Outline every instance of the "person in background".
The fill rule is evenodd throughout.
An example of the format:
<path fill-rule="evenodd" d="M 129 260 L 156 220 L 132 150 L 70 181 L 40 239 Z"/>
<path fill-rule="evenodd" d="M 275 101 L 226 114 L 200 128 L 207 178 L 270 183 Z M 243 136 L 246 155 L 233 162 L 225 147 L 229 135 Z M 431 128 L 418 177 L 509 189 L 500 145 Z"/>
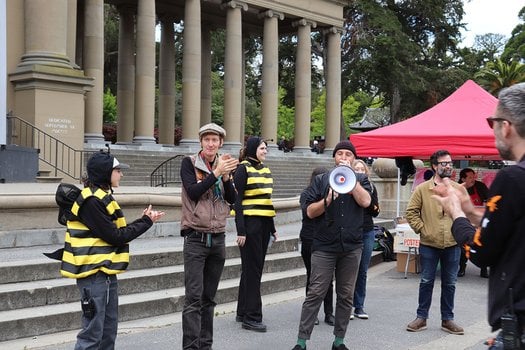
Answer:
<path fill-rule="evenodd" d="M 368 319 L 369 317 L 364 308 L 364 303 L 366 295 L 367 272 L 370 262 L 374 246 L 375 238 L 374 222 L 373 218 L 378 216 L 380 211 L 376 186 L 370 181 L 371 189 L 371 204 L 364 210 L 363 229 L 363 248 L 360 261 L 358 274 L 355 287 L 353 300 L 354 308 L 353 315 L 360 319 Z M 364 160 L 356 159 L 351 166 L 356 173 L 364 174 L 369 178 L 369 169 Z"/>
<path fill-rule="evenodd" d="M 181 228 L 181 234 L 184 238 L 184 246 L 183 250 L 184 260 L 185 300 L 182 314 L 183 344 L 183 349 L 211 350 L 213 341 L 213 327 L 214 309 L 216 304 L 214 300 L 225 261 L 225 232 L 226 220 L 230 212 L 230 204 L 234 203 L 236 195 L 231 175 L 238 164 L 238 160 L 228 154 L 219 155 L 218 151 L 223 144 L 226 131 L 217 124 L 212 123 L 202 126 L 199 130 L 199 136 L 201 149 L 197 154 L 185 157 L 182 161 L 180 170 L 182 183 L 181 194 L 182 207 Z"/>
<path fill-rule="evenodd" d="M 460 249 L 451 232 L 452 220 L 431 197 L 433 189 L 443 183 L 443 179 L 452 177 L 453 164 L 450 153 L 445 150 L 437 150 L 430 158 L 430 162 L 435 174 L 431 179 L 418 185 L 411 196 L 406 211 L 406 217 L 409 224 L 416 234 L 421 234 L 419 249 L 422 273 L 419 288 L 418 306 L 416 318 L 406 326 L 407 331 L 416 332 L 427 329 L 427 321 L 429 314 L 437 268 L 439 263 L 441 272 L 441 329 L 452 334 L 460 335 L 464 333 L 464 329 L 454 322 L 454 306 L 455 288 L 459 265 Z M 453 185 L 466 193 L 465 188 L 454 182 Z"/>
<path fill-rule="evenodd" d="M 62 256 L 61 272 L 62 276 L 76 279 L 82 302 L 82 328 L 78 335 L 74 350 L 93 349 L 114 349 L 118 325 L 118 283 L 116 275 L 125 271 L 129 262 L 129 242 L 143 234 L 158 220 L 163 216 L 165 212 L 153 210 L 151 205 L 144 209 L 142 217 L 128 224 L 120 207 L 113 196 L 113 188 L 117 188 L 123 175 L 122 170 L 130 167 L 126 164 L 121 163 L 112 155 L 101 151 L 91 156 L 87 163 L 87 177 L 84 188 L 73 205 L 71 212 L 75 217 L 68 220 L 65 241 L 65 247 L 56 257 Z"/>
<path fill-rule="evenodd" d="M 242 269 L 238 293 L 238 299 L 236 321 L 241 322 L 244 329 L 261 332 L 266 332 L 267 328 L 262 319 L 261 281 L 265 258 L 271 237 L 276 241 L 277 235 L 274 223 L 275 212 L 272 201 L 273 181 L 270 169 L 262 163 L 266 159 L 267 149 L 267 144 L 265 140 L 259 137 L 250 137 L 247 141 L 246 146 L 239 156 L 242 160 L 234 175 L 234 182 L 238 194 L 235 203 L 235 220 L 237 231 L 237 243 L 240 249 Z"/>
<path fill-rule="evenodd" d="M 330 186 L 330 174 L 326 173 L 315 178 L 312 185 L 306 189 L 305 198 L 302 208 L 307 214 L 309 218 L 314 219 L 316 229 L 312 246 L 310 282 L 305 300 L 302 306 L 297 342 L 292 350 L 299 350 L 306 349 L 306 342 L 310 337 L 322 302 L 335 273 L 337 299 L 336 304 L 334 332 L 335 337 L 332 345 L 332 350 L 347 350 L 344 339 L 352 311 L 354 287 L 359 267 L 363 243 L 363 234 L 362 229 L 364 213 L 364 208 L 370 207 L 371 199 L 370 193 L 371 188 L 367 177 L 363 174 L 356 174 L 356 185 L 349 193 L 337 193 Z M 345 140 L 340 142 L 334 147 L 333 155 L 336 166 L 342 165 L 350 167 L 356 157 L 356 150 L 351 142 Z"/>
<path fill-rule="evenodd" d="M 498 97 L 499 101 L 494 115 L 486 119 L 495 136 L 495 144 L 502 159 L 516 161 L 518 164 L 500 169 L 490 187 L 488 201 L 483 211 L 475 207 L 466 194 L 457 191 L 447 182 L 434 197 L 453 219 L 452 232 L 459 244 L 467 244 L 467 252 L 471 261 L 478 266 L 490 266 L 490 273 L 488 283 L 488 320 L 493 332 L 502 329 L 490 349 L 525 349 L 525 275 L 522 270 L 525 265 L 525 187 L 525 82 L 501 90 Z"/>
<path fill-rule="evenodd" d="M 304 208 L 302 211 L 302 225 L 300 233 L 301 249 L 301 254 L 306 270 L 306 295 L 307 293 L 310 282 L 311 268 L 311 260 L 313 237 L 315 230 L 315 220 L 309 218 Z M 332 326 L 334 325 L 335 318 L 333 314 L 333 284 L 331 281 L 324 299 L 324 322 Z M 327 173 L 328 169 L 321 167 L 317 167 L 312 172 L 309 186 L 311 186 L 316 176 L 322 174 Z M 305 201 L 306 189 L 301 193 L 300 200 L 301 208 Z M 314 324 L 319 324 L 318 318 Z"/>
<path fill-rule="evenodd" d="M 483 206 L 485 202 L 488 198 L 488 188 L 483 182 L 476 180 L 477 176 L 474 170 L 470 168 L 465 168 L 460 171 L 459 178 L 459 183 L 463 185 L 467 190 L 469 196 L 474 206 Z M 468 260 L 466 256 L 466 252 L 464 246 L 460 246 L 461 250 L 460 264 L 459 266 L 458 277 L 462 277 L 465 275 L 466 265 Z M 488 278 L 488 271 L 487 267 L 482 267 L 480 270 L 480 276 L 484 278 Z"/>

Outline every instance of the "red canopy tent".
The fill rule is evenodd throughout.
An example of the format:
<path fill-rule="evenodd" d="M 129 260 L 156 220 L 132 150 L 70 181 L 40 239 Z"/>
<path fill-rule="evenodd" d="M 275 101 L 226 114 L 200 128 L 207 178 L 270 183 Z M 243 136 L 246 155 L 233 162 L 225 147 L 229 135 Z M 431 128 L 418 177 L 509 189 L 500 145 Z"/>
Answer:
<path fill-rule="evenodd" d="M 350 139 L 356 148 L 359 157 L 392 157 L 411 156 L 417 159 L 428 159 L 432 153 L 439 149 L 447 149 L 451 154 L 453 159 L 501 159 L 495 146 L 493 132 L 489 127 L 485 119 L 494 113 L 498 100 L 470 79 L 458 89 L 443 101 L 428 110 L 401 122 L 371 131 L 351 135 Z"/>

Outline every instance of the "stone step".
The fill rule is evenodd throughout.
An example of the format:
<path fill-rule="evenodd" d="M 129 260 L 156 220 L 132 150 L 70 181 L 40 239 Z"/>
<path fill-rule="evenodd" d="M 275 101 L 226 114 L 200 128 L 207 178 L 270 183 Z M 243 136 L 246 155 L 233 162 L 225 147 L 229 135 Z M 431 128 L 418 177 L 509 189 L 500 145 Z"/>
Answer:
<path fill-rule="evenodd" d="M 4 341 L 21 338 L 65 331 L 80 328 L 80 310 L 78 301 L 53 305 L 38 306 L 21 309 L 0 312 L 0 341 Z M 184 287 L 179 287 L 134 294 L 123 295 L 119 296 L 119 321 L 125 321 L 182 311 L 184 296 Z M 264 273 L 262 279 L 261 294 L 265 295 L 291 289 L 304 288 L 305 278 L 305 268 L 299 268 L 281 272 Z M 216 297 L 217 303 L 221 304 L 237 300 L 238 278 L 232 278 L 220 282 Z"/>
<path fill-rule="evenodd" d="M 74 279 L 60 278 L 45 280 L 4 284 L 0 285 L 0 320 L 2 311 L 21 309 L 40 306 L 51 305 L 73 302 L 78 299 L 78 292 Z M 182 287 L 184 283 L 184 273 L 183 264 L 177 265 L 126 271 L 128 272 L 119 275 L 119 294 L 123 295 L 148 292 L 158 290 Z M 303 266 L 302 258 L 296 251 L 281 253 L 268 255 L 263 272 L 280 272 L 289 269 L 295 269 Z M 226 261 L 222 277 L 223 279 L 236 278 L 240 275 L 240 258 L 231 258 Z"/>

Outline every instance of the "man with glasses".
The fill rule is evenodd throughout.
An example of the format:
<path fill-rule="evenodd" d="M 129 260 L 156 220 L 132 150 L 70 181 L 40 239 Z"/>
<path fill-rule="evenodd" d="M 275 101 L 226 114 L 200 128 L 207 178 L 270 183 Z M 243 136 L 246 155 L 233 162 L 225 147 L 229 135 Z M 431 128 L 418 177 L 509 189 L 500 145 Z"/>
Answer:
<path fill-rule="evenodd" d="M 454 299 L 460 255 L 460 249 L 451 232 L 452 220 L 450 216 L 446 214 L 439 204 L 431 198 L 435 187 L 443 184 L 443 179 L 452 177 L 453 165 L 450 153 L 445 150 L 438 150 L 429 158 L 435 176 L 416 187 L 409 201 L 406 211 L 406 218 L 411 228 L 421 236 L 419 249 L 421 265 L 421 278 L 419 286 L 419 295 L 416 319 L 407 325 L 407 331 L 416 332 L 426 329 L 432 297 L 437 268 L 439 263 L 441 274 L 441 329 L 452 334 L 460 335 L 464 333 L 464 329 L 454 322 Z M 466 188 L 454 182 L 450 182 L 453 186 L 466 194 Z"/>
<path fill-rule="evenodd" d="M 502 159 L 516 161 L 518 164 L 500 170 L 491 185 L 485 210 L 481 211 L 477 210 L 468 198 L 457 192 L 445 181 L 446 185 L 436 198 L 453 220 L 452 232 L 459 244 L 466 244 L 470 260 L 478 266 L 490 266 L 490 273 L 488 287 L 488 321 L 494 331 L 502 329 L 495 343 L 489 349 L 525 349 L 525 276 L 523 269 L 525 262 L 525 184 L 525 83 L 521 83 L 502 90 L 499 95 L 499 102 L 494 116 L 487 118 L 488 125 L 493 129 L 496 147 Z"/>

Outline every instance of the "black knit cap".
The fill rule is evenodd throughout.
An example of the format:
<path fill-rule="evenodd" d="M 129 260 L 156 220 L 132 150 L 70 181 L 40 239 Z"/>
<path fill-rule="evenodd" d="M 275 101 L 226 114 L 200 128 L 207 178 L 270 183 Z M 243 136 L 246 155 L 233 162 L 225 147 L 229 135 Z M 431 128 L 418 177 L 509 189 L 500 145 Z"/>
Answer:
<path fill-rule="evenodd" d="M 357 156 L 357 154 L 355 148 L 351 142 L 347 140 L 342 140 L 344 141 L 340 141 L 335 147 L 333 153 L 333 157 L 335 157 L 336 152 L 341 149 L 344 149 L 349 150 L 353 153 L 356 158 Z"/>
<path fill-rule="evenodd" d="M 262 142 L 266 143 L 266 141 L 260 137 L 256 136 L 252 136 L 248 138 L 246 146 L 246 156 L 252 158 L 257 159 L 257 149 Z"/>

